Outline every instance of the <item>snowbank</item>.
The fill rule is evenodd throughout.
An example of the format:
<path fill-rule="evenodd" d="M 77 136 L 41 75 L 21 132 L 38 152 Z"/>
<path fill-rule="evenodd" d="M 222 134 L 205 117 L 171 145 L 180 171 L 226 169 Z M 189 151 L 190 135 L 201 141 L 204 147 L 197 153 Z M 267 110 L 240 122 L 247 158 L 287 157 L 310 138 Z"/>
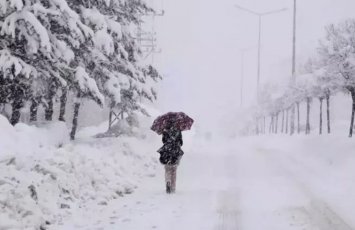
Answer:
<path fill-rule="evenodd" d="M 0 115 L 0 159 L 6 155 L 16 156 L 19 154 L 31 155 L 35 153 L 46 152 L 41 149 L 48 148 L 56 148 L 61 146 L 69 142 L 68 131 L 66 127 L 65 123 L 61 122 L 45 123 L 47 122 L 37 123 L 35 127 L 35 125 L 31 126 L 21 123 L 18 124 L 14 127 L 10 125 L 8 121 L 4 116 Z"/>
<path fill-rule="evenodd" d="M 157 140 L 147 129 L 147 135 L 143 135 L 144 139 L 138 139 L 134 137 L 107 138 L 97 139 L 90 137 L 83 131 L 76 142 L 68 142 L 68 130 L 64 123 L 39 124 L 32 126 L 21 124 L 12 127 L 4 117 L 0 115 L 0 229 L 48 229 L 60 225 L 65 220 L 80 215 L 84 210 L 97 208 L 105 206 L 111 201 L 131 193 L 139 185 L 141 178 L 154 176 L 155 168 L 157 164 L 155 149 L 159 144 L 152 144 L 152 141 Z M 91 128 L 90 132 L 95 132 L 95 128 Z M 97 130 L 102 129 L 103 126 L 98 126 Z"/>

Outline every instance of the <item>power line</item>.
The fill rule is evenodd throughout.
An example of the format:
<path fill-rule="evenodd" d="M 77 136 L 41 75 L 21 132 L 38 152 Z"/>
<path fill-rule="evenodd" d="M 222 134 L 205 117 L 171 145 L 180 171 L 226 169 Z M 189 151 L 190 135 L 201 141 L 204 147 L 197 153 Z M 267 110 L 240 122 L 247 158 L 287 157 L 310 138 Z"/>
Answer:
<path fill-rule="evenodd" d="M 157 48 L 157 40 L 155 26 L 155 17 L 162 16 L 164 16 L 165 13 L 163 8 L 161 8 L 158 12 L 151 12 L 143 14 L 140 15 L 140 19 L 138 23 L 137 34 L 136 32 L 137 41 L 141 51 L 143 54 L 143 58 L 146 59 L 150 56 L 152 57 L 151 61 L 153 64 L 154 60 L 154 54 L 162 52 L 160 51 L 162 50 Z M 143 22 L 145 22 L 142 18 L 144 17 L 151 17 L 151 27 L 148 31 L 148 29 L 143 29 Z M 161 6 L 163 7 L 163 0 L 161 2 Z"/>

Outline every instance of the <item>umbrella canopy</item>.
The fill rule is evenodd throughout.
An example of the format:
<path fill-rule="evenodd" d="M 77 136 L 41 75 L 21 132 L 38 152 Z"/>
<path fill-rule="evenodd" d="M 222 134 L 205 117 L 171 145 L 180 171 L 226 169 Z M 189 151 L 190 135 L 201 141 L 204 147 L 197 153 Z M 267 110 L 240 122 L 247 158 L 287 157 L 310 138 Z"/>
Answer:
<path fill-rule="evenodd" d="M 151 130 L 152 130 L 159 134 L 159 135 L 162 134 L 164 129 L 171 123 L 175 126 L 174 127 L 181 131 L 190 130 L 194 120 L 182 112 L 170 112 L 160 116 L 154 120 Z"/>

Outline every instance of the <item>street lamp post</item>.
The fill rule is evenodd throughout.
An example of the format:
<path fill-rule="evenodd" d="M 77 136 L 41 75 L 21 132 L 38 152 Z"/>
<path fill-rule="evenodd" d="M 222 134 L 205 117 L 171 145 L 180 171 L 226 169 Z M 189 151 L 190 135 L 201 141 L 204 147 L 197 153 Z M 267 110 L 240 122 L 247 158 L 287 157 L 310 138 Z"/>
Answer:
<path fill-rule="evenodd" d="M 240 85 L 240 107 L 244 106 L 243 105 L 243 101 L 244 97 L 243 99 L 244 87 L 244 67 L 245 53 L 251 49 L 252 48 L 243 48 L 245 49 L 240 49 L 241 57 L 241 68 Z"/>
<path fill-rule="evenodd" d="M 283 8 L 281 9 L 264 12 L 257 12 L 241 6 L 236 4 L 235 7 L 236 7 L 240 10 L 247 12 L 258 17 L 259 19 L 259 26 L 258 45 L 258 52 L 257 79 L 257 100 L 259 97 L 259 90 L 260 80 L 261 62 L 261 34 L 262 20 L 263 16 L 267 16 L 273 14 L 279 13 L 287 10 L 287 8 Z"/>
<path fill-rule="evenodd" d="M 296 12 L 297 5 L 296 4 L 296 0 L 294 0 L 293 13 L 293 34 L 292 53 L 292 68 L 291 85 L 295 84 L 296 80 L 296 57 L 296 21 L 297 17 Z M 293 103 L 291 111 L 291 113 L 290 134 L 293 135 L 295 132 L 295 113 L 296 113 L 295 109 L 295 105 Z M 299 131 L 299 126 L 298 128 L 298 133 Z"/>
<path fill-rule="evenodd" d="M 246 50 L 244 49 L 242 50 L 241 51 L 241 71 L 240 86 L 240 107 L 244 106 L 243 105 L 243 92 L 244 76 L 244 58 L 245 52 Z"/>
<path fill-rule="evenodd" d="M 293 45 L 292 62 L 292 83 L 296 82 L 295 81 L 296 64 L 296 0 L 294 0 L 294 4 L 293 23 Z"/>

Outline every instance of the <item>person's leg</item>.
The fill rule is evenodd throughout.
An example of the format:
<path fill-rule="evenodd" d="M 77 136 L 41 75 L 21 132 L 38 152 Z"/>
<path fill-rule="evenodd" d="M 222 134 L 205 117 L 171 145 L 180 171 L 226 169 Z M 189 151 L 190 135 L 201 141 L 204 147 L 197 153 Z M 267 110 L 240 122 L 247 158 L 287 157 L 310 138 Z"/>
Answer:
<path fill-rule="evenodd" d="M 172 167 L 171 178 L 171 183 L 172 187 L 171 190 L 174 194 L 175 193 L 176 187 L 176 177 L 177 169 L 177 165 L 173 165 Z"/>
<path fill-rule="evenodd" d="M 168 165 L 164 165 L 165 171 L 165 182 L 167 183 L 169 180 L 169 170 Z"/>
<path fill-rule="evenodd" d="M 171 185 L 172 185 L 171 174 L 172 174 L 171 165 L 165 165 L 165 177 L 166 191 L 167 193 L 171 193 L 172 188 Z"/>

